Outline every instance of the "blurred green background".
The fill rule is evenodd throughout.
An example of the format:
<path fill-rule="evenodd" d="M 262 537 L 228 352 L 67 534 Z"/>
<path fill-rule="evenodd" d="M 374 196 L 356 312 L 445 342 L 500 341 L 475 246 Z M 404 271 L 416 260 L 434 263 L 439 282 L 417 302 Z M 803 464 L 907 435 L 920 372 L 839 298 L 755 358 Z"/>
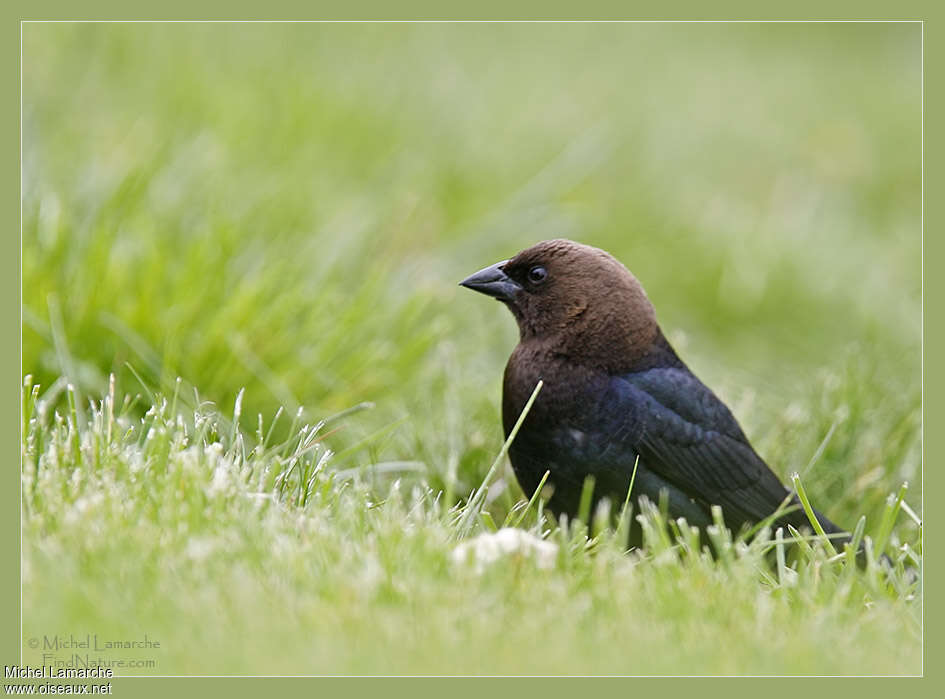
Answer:
<path fill-rule="evenodd" d="M 62 406 L 69 381 L 83 400 L 102 397 L 114 372 L 120 393 L 144 393 L 129 364 L 150 389 L 171 393 L 180 376 L 182 400 L 209 400 L 229 414 L 241 388 L 243 425 L 249 432 L 281 406 L 311 422 L 367 401 L 375 407 L 349 416 L 326 441 L 339 454 L 336 469 L 391 463 L 392 472 L 462 497 L 478 484 L 502 442 L 498 408 L 502 367 L 518 336 L 512 318 L 501 306 L 457 287 L 457 280 L 542 239 L 564 236 L 609 250 L 641 279 L 671 340 L 696 373 L 728 401 L 758 448 L 780 475 L 801 469 L 816 501 L 839 522 L 878 512 L 887 493 L 908 478 L 913 509 L 919 509 L 921 182 L 920 25 L 904 23 L 744 24 L 24 24 L 23 33 L 23 373 L 32 375 L 50 404 Z M 521 494 L 506 471 L 507 503 Z M 805 470 L 828 431 L 830 436 L 814 467 Z"/>
<path fill-rule="evenodd" d="M 24 26 L 24 369 L 47 387 L 64 372 L 86 393 L 102 395 L 110 371 L 133 391 L 126 361 L 151 381 L 168 385 L 179 375 L 224 408 L 246 387 L 246 415 L 302 405 L 316 417 L 368 400 L 378 403 L 377 423 L 407 414 L 420 442 L 439 430 L 447 393 L 458 398 L 462 419 L 448 429 L 463 431 L 470 413 L 495 412 L 501 366 L 515 340 L 514 324 L 501 308 L 456 287 L 459 278 L 541 239 L 565 236 L 608 249 L 643 281 L 665 327 L 707 382 L 759 394 L 755 409 L 779 414 L 812 367 L 836 368 L 846 350 L 869 354 L 908 392 L 918 386 L 920 262 L 919 27 L 908 24 L 511 24 L 45 25 Z M 65 366 L 53 343 L 57 307 L 72 367 Z"/>

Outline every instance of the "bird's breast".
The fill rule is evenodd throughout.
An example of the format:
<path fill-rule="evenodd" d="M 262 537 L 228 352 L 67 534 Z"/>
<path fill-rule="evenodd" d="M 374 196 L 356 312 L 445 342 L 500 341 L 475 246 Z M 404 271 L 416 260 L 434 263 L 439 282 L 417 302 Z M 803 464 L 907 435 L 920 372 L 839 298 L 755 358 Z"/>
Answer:
<path fill-rule="evenodd" d="M 522 430 L 539 429 L 543 426 L 575 423 L 574 418 L 587 410 L 588 404 L 602 387 L 603 382 L 586 369 L 552 353 L 519 345 L 507 363 L 503 384 L 503 421 L 506 437 L 510 432 L 540 380 L 542 388 L 522 426 Z"/>
<path fill-rule="evenodd" d="M 630 415 L 624 410 L 619 410 L 608 400 L 610 379 L 605 373 L 583 367 L 553 354 L 531 351 L 527 347 L 514 352 L 506 368 L 503 390 L 503 421 L 506 437 L 510 434 L 539 380 L 543 382 L 542 388 L 520 428 L 513 446 L 513 452 L 522 455 L 525 451 L 547 459 L 553 456 L 591 461 L 609 449 L 612 441 L 623 439 Z"/>
<path fill-rule="evenodd" d="M 539 380 L 545 383 L 510 446 L 509 457 L 516 475 L 524 491 L 531 494 L 547 470 L 550 474 L 549 484 L 555 494 L 552 509 L 565 512 L 573 511 L 587 475 L 594 475 L 602 494 L 619 491 L 623 495 L 637 455 L 632 446 L 639 425 L 634 407 L 615 402 L 610 388 L 611 380 L 606 373 L 586 368 L 555 356 L 526 350 L 514 352 L 506 368 L 503 395 L 503 421 L 508 437 Z"/>

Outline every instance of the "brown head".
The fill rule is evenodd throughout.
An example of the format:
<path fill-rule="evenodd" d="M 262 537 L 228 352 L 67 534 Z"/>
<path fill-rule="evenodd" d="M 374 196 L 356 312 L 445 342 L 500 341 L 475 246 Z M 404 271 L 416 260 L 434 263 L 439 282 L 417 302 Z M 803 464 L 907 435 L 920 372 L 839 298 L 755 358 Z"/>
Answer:
<path fill-rule="evenodd" d="M 628 366 L 645 353 L 659 333 L 653 308 L 638 280 L 617 260 L 602 250 L 568 240 L 559 239 L 541 242 L 510 259 L 483 269 L 462 281 L 461 285 L 494 297 L 506 304 L 517 320 L 522 344 L 538 342 L 553 352 L 569 357 L 572 362 L 614 370 Z"/>

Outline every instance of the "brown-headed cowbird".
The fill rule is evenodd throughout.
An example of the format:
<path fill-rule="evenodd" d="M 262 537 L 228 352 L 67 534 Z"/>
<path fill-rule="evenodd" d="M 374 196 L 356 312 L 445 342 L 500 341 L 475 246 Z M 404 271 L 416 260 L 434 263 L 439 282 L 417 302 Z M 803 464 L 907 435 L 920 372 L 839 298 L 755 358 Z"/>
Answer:
<path fill-rule="evenodd" d="M 594 476 L 594 502 L 605 496 L 622 506 L 636 464 L 632 498 L 645 496 L 655 503 L 664 498 L 671 517 L 685 517 L 690 524 L 702 527 L 712 523 L 711 505 L 720 505 L 727 526 L 734 530 L 770 517 L 790 496 L 794 501 L 772 526 L 811 527 L 798 501 L 756 453 L 728 407 L 688 369 L 662 333 L 652 305 L 638 280 L 617 260 L 604 251 L 567 240 L 549 240 L 463 279 L 461 285 L 498 299 L 512 311 L 520 330 L 520 340 L 505 368 L 502 407 L 504 429 L 507 437 L 540 378 L 545 383 L 508 451 L 512 466 L 525 493 L 533 493 L 547 469 L 553 492 L 547 506 L 554 512 L 575 516 L 586 477 Z M 816 517 L 830 535 L 844 532 L 818 512 Z M 630 543 L 640 544 L 638 528 Z"/>

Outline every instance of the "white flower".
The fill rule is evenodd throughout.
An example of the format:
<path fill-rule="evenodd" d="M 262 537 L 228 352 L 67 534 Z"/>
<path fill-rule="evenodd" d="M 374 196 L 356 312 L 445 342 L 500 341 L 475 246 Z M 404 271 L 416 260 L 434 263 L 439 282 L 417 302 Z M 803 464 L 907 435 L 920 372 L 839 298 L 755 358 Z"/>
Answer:
<path fill-rule="evenodd" d="M 454 563 L 459 564 L 471 560 L 475 562 L 476 572 L 482 572 L 486 566 L 508 557 L 525 558 L 532 558 L 539 568 L 546 569 L 553 567 L 557 556 L 558 546 L 517 528 L 503 528 L 494 533 L 485 533 L 459 545 L 454 549 L 451 556 Z"/>

